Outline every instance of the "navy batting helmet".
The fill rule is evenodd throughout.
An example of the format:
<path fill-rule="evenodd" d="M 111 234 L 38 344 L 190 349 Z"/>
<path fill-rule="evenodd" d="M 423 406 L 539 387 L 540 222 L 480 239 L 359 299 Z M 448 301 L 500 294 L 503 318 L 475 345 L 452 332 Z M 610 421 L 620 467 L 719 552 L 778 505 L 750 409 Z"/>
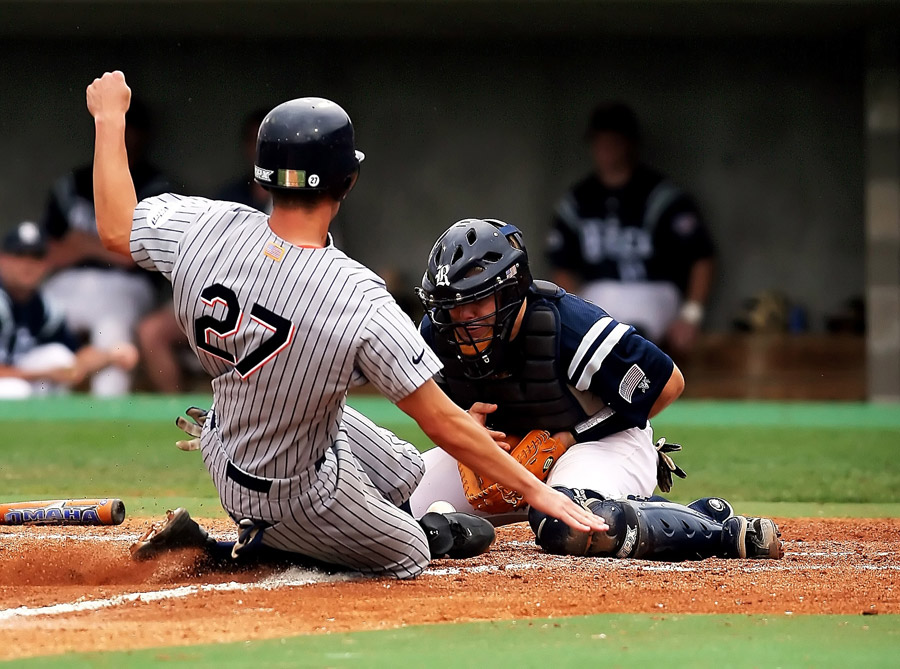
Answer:
<path fill-rule="evenodd" d="M 465 219 L 456 223 L 441 235 L 431 251 L 421 287 L 416 292 L 435 328 L 435 335 L 454 348 L 468 375 L 472 378 L 482 378 L 496 372 L 500 366 L 517 315 L 532 281 L 526 250 L 521 232 L 514 226 L 495 219 Z M 451 312 L 452 308 L 493 297 L 493 311 L 470 319 L 454 318 Z"/>
<path fill-rule="evenodd" d="M 355 149 L 353 126 L 349 117 L 339 105 L 327 99 L 305 96 L 278 105 L 267 114 L 260 125 L 257 143 L 254 176 L 255 181 L 267 189 L 301 190 L 327 192 L 337 199 L 342 199 L 352 187 L 365 154 Z"/>

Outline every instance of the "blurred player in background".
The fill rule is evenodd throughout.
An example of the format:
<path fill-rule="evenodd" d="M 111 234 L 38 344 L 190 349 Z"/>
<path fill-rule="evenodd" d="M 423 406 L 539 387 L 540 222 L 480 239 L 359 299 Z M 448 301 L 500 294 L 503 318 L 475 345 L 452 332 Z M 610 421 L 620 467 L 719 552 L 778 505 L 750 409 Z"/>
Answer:
<path fill-rule="evenodd" d="M 138 352 L 132 344 L 122 342 L 107 349 L 98 349 L 92 346 L 80 346 L 65 324 L 62 312 L 45 299 L 39 288 L 49 268 L 46 258 L 47 242 L 39 226 L 32 222 L 22 222 L 5 236 L 0 247 L 0 399 L 15 399 L 66 391 L 100 370 L 112 367 L 128 372 L 138 361 Z"/>
<path fill-rule="evenodd" d="M 145 372 L 153 387 L 160 392 L 173 393 L 184 391 L 184 384 L 187 373 L 206 375 L 190 351 L 188 340 L 179 326 L 175 315 L 173 302 L 170 298 L 140 321 L 137 332 Z M 268 192 L 253 179 L 253 168 L 259 127 L 268 110 L 258 109 L 248 114 L 241 124 L 239 144 L 244 165 L 243 173 L 222 187 L 216 194 L 215 199 L 238 203 L 269 214 L 272 208 L 272 199 Z"/>
<path fill-rule="evenodd" d="M 640 132 L 636 114 L 622 103 L 600 104 L 591 115 L 586 135 L 594 170 L 573 187 L 559 203 L 547 241 L 547 258 L 554 269 L 553 280 L 564 289 L 601 306 L 619 321 L 635 326 L 642 334 L 674 355 L 687 354 L 695 344 L 712 284 L 714 247 L 709 233 L 693 201 L 683 191 L 639 160 Z"/>
<path fill-rule="evenodd" d="M 215 199 L 239 203 L 268 214 L 272 212 L 272 195 L 253 178 L 253 171 L 256 154 L 256 148 L 259 128 L 269 109 L 256 109 L 245 116 L 240 129 L 240 145 L 241 155 L 244 163 L 242 173 L 226 184 L 215 194 Z"/>
<path fill-rule="evenodd" d="M 109 351 L 124 342 L 135 342 L 135 329 L 142 316 L 152 309 L 157 297 L 154 283 L 147 274 L 139 270 L 131 259 L 110 252 L 103 247 L 98 236 L 94 205 L 92 166 L 88 164 L 61 178 L 53 185 L 42 224 L 50 238 L 47 260 L 54 274 L 46 281 L 45 292 L 61 309 L 68 326 L 77 336 L 86 336 L 96 349 Z M 140 197 L 146 197 L 171 190 L 168 181 L 147 159 L 147 150 L 151 135 L 151 120 L 148 108 L 137 100 L 129 111 L 125 138 L 129 148 L 129 169 Z M 91 391 L 98 396 L 115 396 L 129 392 L 132 384 L 131 373 L 122 367 L 109 367 L 91 378 Z"/>

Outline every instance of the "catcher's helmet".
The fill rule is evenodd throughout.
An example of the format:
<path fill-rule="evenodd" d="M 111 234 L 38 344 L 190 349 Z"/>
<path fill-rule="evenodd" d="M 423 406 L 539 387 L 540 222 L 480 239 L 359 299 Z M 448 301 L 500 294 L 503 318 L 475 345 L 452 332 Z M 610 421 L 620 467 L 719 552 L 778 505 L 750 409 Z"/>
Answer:
<path fill-rule="evenodd" d="M 470 378 L 482 378 L 496 372 L 499 368 L 519 309 L 532 282 L 527 253 L 521 233 L 516 227 L 494 219 L 464 219 L 451 226 L 436 242 L 430 254 L 421 287 L 416 292 L 435 328 L 435 336 L 452 346 Z M 450 309 L 491 297 L 495 300 L 492 313 L 467 320 L 453 320 Z M 473 330 L 486 333 L 473 335 Z"/>
<path fill-rule="evenodd" d="M 266 115 L 260 126 L 257 142 L 254 175 L 255 181 L 267 189 L 301 190 L 326 192 L 339 200 L 349 192 L 365 154 L 355 149 L 352 123 L 346 112 L 336 103 L 323 98 L 307 97 L 292 100 L 278 105 Z"/>

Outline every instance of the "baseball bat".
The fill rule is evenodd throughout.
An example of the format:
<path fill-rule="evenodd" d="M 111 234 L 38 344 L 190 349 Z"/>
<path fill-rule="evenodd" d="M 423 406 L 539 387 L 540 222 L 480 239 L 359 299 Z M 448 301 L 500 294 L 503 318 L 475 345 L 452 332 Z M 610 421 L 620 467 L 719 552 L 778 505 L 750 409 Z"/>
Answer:
<path fill-rule="evenodd" d="M 125 516 L 125 506 L 121 499 L 65 499 L 63 500 L 48 500 L 7 503 L 0 503 L 0 525 L 23 525 L 28 524 L 59 525 L 117 525 L 123 523 Z"/>

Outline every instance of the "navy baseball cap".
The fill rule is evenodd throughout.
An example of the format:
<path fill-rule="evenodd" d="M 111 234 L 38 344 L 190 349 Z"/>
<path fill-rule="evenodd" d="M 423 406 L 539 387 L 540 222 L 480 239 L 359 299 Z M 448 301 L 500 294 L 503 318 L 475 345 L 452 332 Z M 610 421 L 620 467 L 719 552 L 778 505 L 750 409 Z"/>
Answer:
<path fill-rule="evenodd" d="M 10 255 L 27 256 L 42 258 L 46 255 L 47 249 L 46 237 L 38 224 L 30 221 L 23 221 L 5 235 L 2 242 L 2 251 Z"/>
<path fill-rule="evenodd" d="M 640 138 L 640 128 L 636 114 L 629 106 L 620 102 L 598 104 L 591 113 L 585 135 L 586 139 L 590 139 L 600 132 L 614 132 L 634 142 L 638 142 Z"/>

